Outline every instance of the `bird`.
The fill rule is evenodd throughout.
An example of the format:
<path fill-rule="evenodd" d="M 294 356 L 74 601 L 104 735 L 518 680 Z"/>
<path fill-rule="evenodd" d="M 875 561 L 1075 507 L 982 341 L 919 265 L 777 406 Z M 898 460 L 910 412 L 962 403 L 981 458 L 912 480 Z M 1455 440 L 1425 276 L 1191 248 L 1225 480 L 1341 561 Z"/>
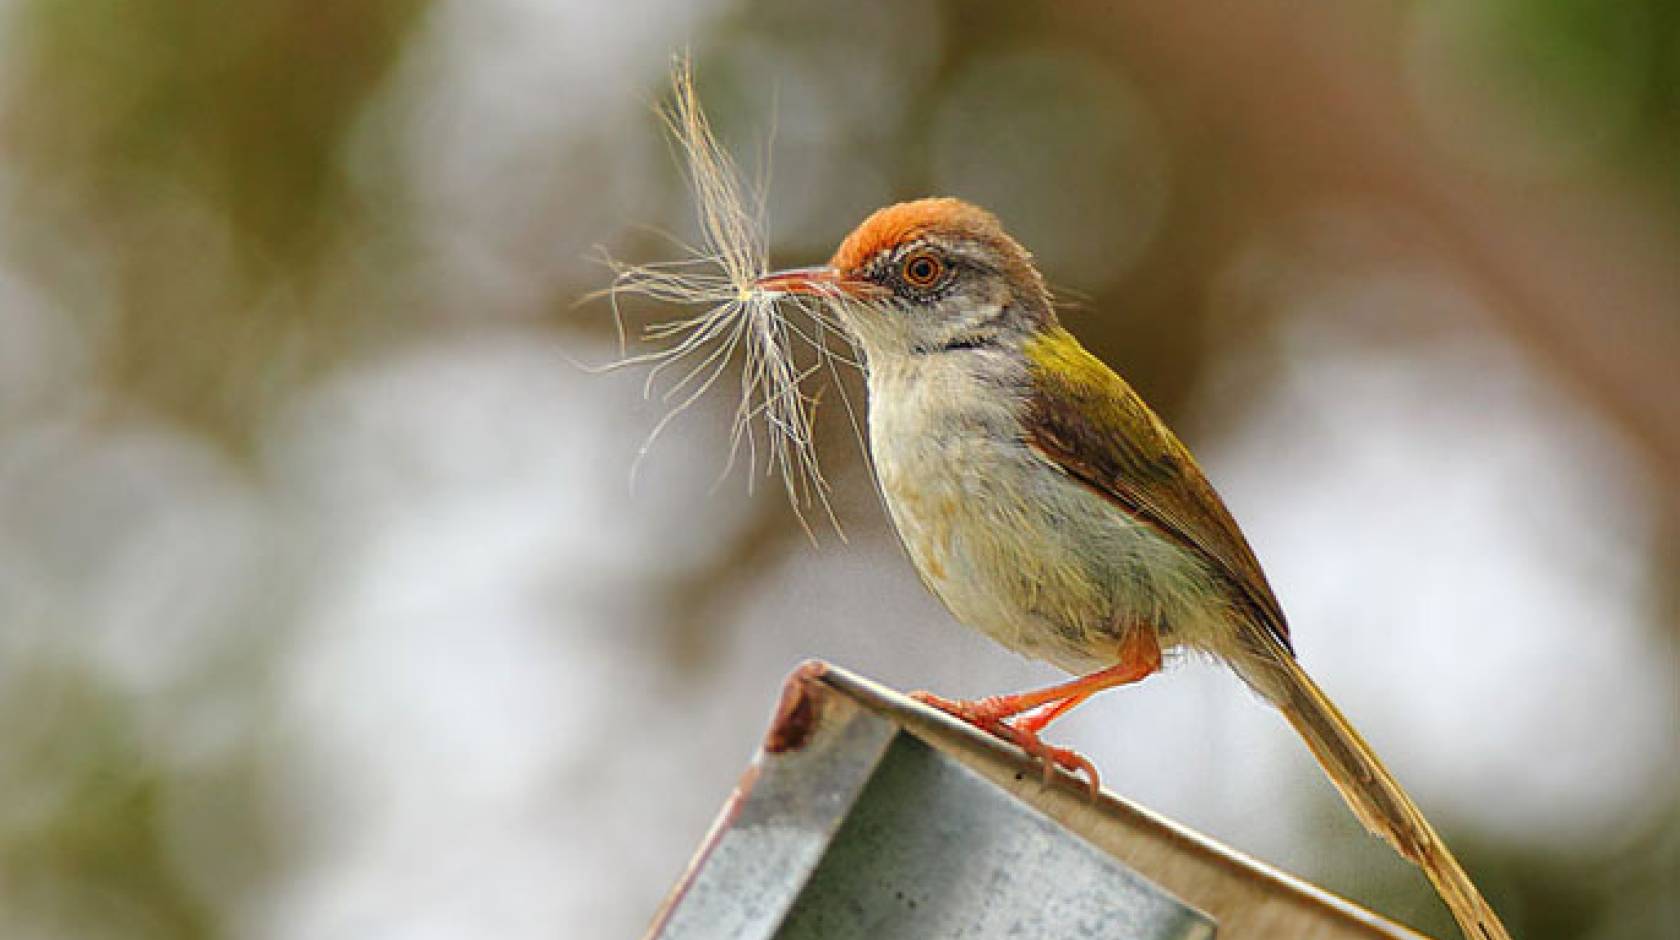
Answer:
<path fill-rule="evenodd" d="M 1051 766 L 1084 773 L 1095 793 L 1096 769 L 1083 755 L 1042 741 L 1043 728 L 1100 691 L 1141 681 L 1163 669 L 1163 651 L 1196 651 L 1219 659 L 1288 719 L 1360 822 L 1424 871 L 1467 938 L 1509 940 L 1507 929 L 1429 822 L 1367 743 L 1297 660 L 1285 614 L 1248 541 L 1189 450 L 1132 388 L 1060 324 L 1052 295 L 1031 256 L 991 212 L 958 198 L 936 197 L 897 203 L 875 211 L 844 238 L 826 265 L 765 273 L 755 287 L 773 295 L 818 300 L 831 309 L 859 350 L 866 377 L 868 451 L 887 513 L 921 580 L 956 619 L 1024 656 L 1048 662 L 1076 676 L 1044 689 L 961 701 L 918 692 L 916 698 L 1023 748 Z"/>

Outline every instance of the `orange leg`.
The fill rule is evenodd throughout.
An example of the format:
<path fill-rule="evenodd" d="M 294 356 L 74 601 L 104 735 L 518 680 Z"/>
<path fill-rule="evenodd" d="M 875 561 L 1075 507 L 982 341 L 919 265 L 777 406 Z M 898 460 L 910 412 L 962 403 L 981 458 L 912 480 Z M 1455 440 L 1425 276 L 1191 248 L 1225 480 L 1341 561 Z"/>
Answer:
<path fill-rule="evenodd" d="M 1030 733 L 1037 733 L 1059 717 L 1085 701 L 1094 693 L 1086 692 L 1050 704 L 1031 714 L 1015 719 L 1014 724 L 1018 729 Z"/>
<path fill-rule="evenodd" d="M 1048 724 L 1098 692 L 1138 681 L 1159 670 L 1163 661 L 1154 629 L 1137 629 L 1128 633 L 1119 650 L 1119 664 L 1045 689 L 1010 695 L 994 696 L 971 701 L 951 700 L 924 692 L 912 693 L 913 698 L 972 724 L 1023 749 L 1043 762 L 1047 782 L 1055 766 L 1087 776 L 1094 797 L 1099 785 L 1098 774 L 1089 760 L 1071 750 L 1047 745 L 1038 734 Z M 1011 722 L 1005 720 L 1036 708 L 1043 710 Z"/>

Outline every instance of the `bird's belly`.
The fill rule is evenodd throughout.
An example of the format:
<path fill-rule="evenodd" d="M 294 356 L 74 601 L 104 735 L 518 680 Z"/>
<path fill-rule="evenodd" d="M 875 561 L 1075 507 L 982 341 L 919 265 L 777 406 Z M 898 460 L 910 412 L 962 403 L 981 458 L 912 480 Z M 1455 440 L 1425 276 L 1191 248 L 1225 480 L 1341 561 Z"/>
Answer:
<path fill-rule="evenodd" d="M 1016 439 L 958 432 L 875 442 L 877 465 L 890 514 L 917 569 L 955 617 L 1021 653 L 1078 672 L 1113 664 L 1124 632 L 1140 628 L 1160 629 L 1168 646 L 1182 633 L 1176 628 L 1201 622 L 1215 590 L 1201 564 L 1151 529 L 1051 467 Z"/>

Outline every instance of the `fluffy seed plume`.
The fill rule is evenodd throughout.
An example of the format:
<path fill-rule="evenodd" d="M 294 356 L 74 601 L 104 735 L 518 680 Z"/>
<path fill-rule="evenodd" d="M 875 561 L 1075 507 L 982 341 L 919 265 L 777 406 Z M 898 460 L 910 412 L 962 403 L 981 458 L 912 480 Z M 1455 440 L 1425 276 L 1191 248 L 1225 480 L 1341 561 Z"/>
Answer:
<path fill-rule="evenodd" d="M 650 365 L 644 391 L 671 405 L 639 451 L 638 464 L 663 430 L 725 377 L 733 364 L 740 363 L 739 402 L 734 413 L 725 475 L 744 454 L 752 480 L 762 452 L 765 474 L 779 476 L 802 526 L 807 508 L 817 506 L 839 532 L 829 501 L 829 487 L 818 462 L 812 433 L 816 398 L 802 392 L 802 382 L 818 372 L 851 360 L 833 348 L 832 337 L 844 337 L 821 307 L 790 295 L 760 290 L 754 282 L 769 271 L 765 187 L 746 187 L 733 159 L 718 143 L 696 96 L 690 62 L 680 56 L 673 64 L 671 99 L 659 112 L 681 155 L 696 203 L 702 245 L 694 246 L 668 235 L 680 255 L 673 261 L 633 264 L 600 253 L 615 275 L 612 285 L 595 295 L 610 298 L 622 352 L 626 341 L 619 301 L 634 295 L 699 311 L 645 328 L 642 339 L 661 348 L 637 355 L 625 354 L 608 368 Z M 674 377 L 661 388 L 663 376 Z"/>

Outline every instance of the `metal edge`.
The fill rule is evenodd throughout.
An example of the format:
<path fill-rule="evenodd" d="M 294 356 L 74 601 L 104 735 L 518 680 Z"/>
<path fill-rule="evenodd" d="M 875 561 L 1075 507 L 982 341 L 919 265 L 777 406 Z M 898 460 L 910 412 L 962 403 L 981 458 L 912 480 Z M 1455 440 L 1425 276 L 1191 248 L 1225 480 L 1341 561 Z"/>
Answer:
<path fill-rule="evenodd" d="M 833 667 L 822 661 L 813 659 L 802 662 L 784 681 L 779 699 L 758 751 L 741 775 L 676 882 L 661 902 L 643 936 L 645 940 L 657 940 L 669 926 L 672 918 L 730 828 L 734 825 L 763 775 L 768 758 L 803 749 L 831 720 L 835 698 L 845 699 L 852 707 L 846 710 L 854 717 L 859 710 L 868 711 L 890 722 L 890 717 L 867 706 L 864 701 L 823 680 Z"/>
<path fill-rule="evenodd" d="M 685 867 L 675 884 L 662 901 L 644 935 L 644 940 L 654 940 L 664 932 L 675 910 L 685 897 L 700 871 L 719 843 L 723 834 L 737 817 L 760 774 L 760 765 L 755 760 L 741 775 L 722 808 L 710 825 L 698 848 Z"/>

